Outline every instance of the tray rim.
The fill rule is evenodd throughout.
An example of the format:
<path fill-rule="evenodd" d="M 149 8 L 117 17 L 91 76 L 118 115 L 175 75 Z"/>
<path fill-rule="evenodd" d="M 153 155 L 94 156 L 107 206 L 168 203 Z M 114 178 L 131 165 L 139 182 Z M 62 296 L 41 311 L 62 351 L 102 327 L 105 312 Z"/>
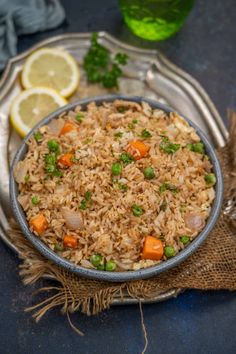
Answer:
<path fill-rule="evenodd" d="M 149 49 L 139 48 L 123 42 L 109 34 L 105 31 L 99 31 L 98 34 L 99 39 L 102 38 L 108 39 L 108 40 L 129 51 L 132 51 L 142 55 L 143 57 L 147 56 L 147 58 L 153 57 L 153 60 L 159 69 L 160 67 L 164 73 L 168 76 L 168 70 L 164 69 L 166 68 L 170 69 L 169 74 L 170 76 L 171 71 L 176 73 L 178 77 L 184 79 L 188 83 L 195 89 L 208 105 L 210 110 L 211 110 L 220 131 L 225 141 L 228 136 L 228 132 L 226 127 L 218 111 L 210 97 L 205 90 L 201 84 L 194 78 L 189 74 L 173 63 L 163 54 L 159 50 L 155 49 Z M 14 65 L 18 61 L 25 58 L 31 53 L 37 49 L 45 45 L 58 42 L 57 41 L 69 39 L 79 39 L 84 38 L 89 40 L 92 32 L 85 32 L 81 33 L 77 32 L 73 32 L 52 36 L 39 42 L 20 54 L 9 59 L 6 67 L 2 74 L 0 82 L 0 101 L 4 95 L 12 82 L 5 79 L 9 76 Z M 157 57 L 160 62 L 164 64 L 161 68 L 156 58 Z M 4 90 L 4 85 L 6 87 Z"/>
<path fill-rule="evenodd" d="M 195 90 L 205 103 L 215 119 L 215 122 L 221 134 L 222 142 L 225 142 L 228 136 L 228 131 L 218 111 L 210 97 L 200 83 L 196 79 L 166 58 L 158 49 L 152 49 L 140 48 L 123 42 L 104 31 L 98 31 L 98 38 L 100 39 L 104 38 L 115 45 L 117 45 L 125 50 L 130 51 L 135 54 L 140 55 L 144 58 L 151 59 L 160 71 L 173 80 L 175 76 L 187 83 Z M 91 33 L 87 32 L 81 33 L 77 32 L 68 33 L 52 36 L 37 43 L 21 53 L 9 59 L 9 60 L 2 74 L 0 81 L 0 100 L 5 97 L 15 79 L 15 75 L 10 75 L 14 72 L 14 68 L 17 63 L 27 57 L 30 53 L 43 46 L 53 44 L 62 41 L 73 39 L 90 39 Z M 144 303 L 150 303 L 162 301 L 175 297 L 185 289 L 171 289 L 163 294 L 162 293 L 150 299 L 141 299 L 140 301 Z M 1 225 L 0 226 L 0 235 L 5 244 L 18 254 L 19 254 L 19 250 L 11 242 L 7 237 Z M 128 297 L 124 297 L 123 301 L 119 298 L 115 298 L 113 302 L 114 305 L 129 304 L 133 304 L 138 302 L 139 300 Z M 3 212 L 3 210 L 0 203 L 0 216 Z"/>

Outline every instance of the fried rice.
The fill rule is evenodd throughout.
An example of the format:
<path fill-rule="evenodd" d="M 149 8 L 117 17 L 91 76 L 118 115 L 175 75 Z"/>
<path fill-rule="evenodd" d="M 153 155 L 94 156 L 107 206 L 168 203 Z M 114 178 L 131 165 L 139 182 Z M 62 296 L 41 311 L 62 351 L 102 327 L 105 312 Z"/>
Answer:
<path fill-rule="evenodd" d="M 215 195 L 214 185 L 215 179 L 212 169 L 212 165 L 196 132 L 181 116 L 174 112 L 168 114 L 161 110 L 152 108 L 145 102 L 139 103 L 119 100 L 109 103 L 104 102 L 101 106 L 91 103 L 83 110 L 79 105 L 75 110 L 63 114 L 38 130 L 28 141 L 28 150 L 23 161 L 17 164 L 14 171 L 14 176 L 19 188 L 18 200 L 23 209 L 32 232 L 50 248 L 63 257 L 76 264 L 84 267 L 118 271 L 133 270 L 152 266 L 174 256 L 188 245 L 204 227 L 209 216 Z"/>

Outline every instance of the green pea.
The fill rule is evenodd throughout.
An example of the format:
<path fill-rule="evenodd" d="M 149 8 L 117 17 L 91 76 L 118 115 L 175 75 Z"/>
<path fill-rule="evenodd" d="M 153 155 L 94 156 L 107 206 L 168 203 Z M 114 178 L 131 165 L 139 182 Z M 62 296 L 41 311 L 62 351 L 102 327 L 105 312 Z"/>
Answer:
<path fill-rule="evenodd" d="M 141 216 L 144 212 L 142 207 L 136 204 L 133 204 L 131 208 L 133 215 L 137 217 Z"/>
<path fill-rule="evenodd" d="M 56 243 L 54 246 L 54 250 L 59 252 L 63 252 L 64 250 L 64 248 L 62 244 L 60 243 Z"/>
<path fill-rule="evenodd" d="M 150 180 L 151 178 L 152 180 L 155 176 L 155 172 L 153 168 L 152 167 L 148 167 L 144 169 L 143 172 L 145 178 Z"/>
<path fill-rule="evenodd" d="M 211 174 L 207 174 L 204 178 L 207 185 L 211 186 L 215 185 L 216 181 L 216 177 L 214 173 L 209 173 Z"/>
<path fill-rule="evenodd" d="M 58 152 L 59 150 L 59 146 L 58 142 L 54 139 L 52 139 L 48 141 L 47 144 L 50 151 L 54 152 Z"/>
<path fill-rule="evenodd" d="M 182 245 L 187 245 L 190 241 L 190 237 L 186 235 L 184 235 L 180 237 L 180 242 L 184 244 Z"/>
<path fill-rule="evenodd" d="M 90 262 L 91 262 L 93 266 L 98 267 L 102 262 L 102 256 L 99 254 L 93 254 L 90 258 Z"/>
<path fill-rule="evenodd" d="M 121 174 L 122 170 L 122 165 L 119 163 L 113 163 L 112 166 L 111 171 L 113 176 L 116 176 Z"/>
<path fill-rule="evenodd" d="M 166 246 L 164 249 L 164 253 L 167 258 L 170 258 L 174 256 L 175 255 L 175 251 L 173 247 L 171 246 Z"/>
<path fill-rule="evenodd" d="M 98 270 L 105 270 L 105 266 L 103 262 L 101 265 L 100 263 L 97 267 Z"/>
<path fill-rule="evenodd" d="M 204 148 L 204 147 L 203 143 L 199 142 L 197 143 L 187 144 L 187 148 L 191 151 L 198 153 L 203 154 L 205 153 Z"/>
<path fill-rule="evenodd" d="M 109 260 L 111 261 L 107 261 L 105 265 L 105 270 L 108 271 L 113 271 L 115 270 L 117 266 L 115 262 L 116 261 Z"/>
<path fill-rule="evenodd" d="M 31 200 L 32 204 L 37 205 L 39 202 L 39 198 L 37 196 L 33 196 Z"/>

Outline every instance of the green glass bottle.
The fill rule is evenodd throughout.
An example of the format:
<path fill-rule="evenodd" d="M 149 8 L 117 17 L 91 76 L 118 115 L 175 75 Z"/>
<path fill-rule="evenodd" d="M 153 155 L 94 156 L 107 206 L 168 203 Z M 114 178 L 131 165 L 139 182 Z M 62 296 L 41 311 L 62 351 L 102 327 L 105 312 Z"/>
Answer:
<path fill-rule="evenodd" d="M 119 5 L 125 22 L 134 34 L 144 39 L 151 40 L 163 40 L 169 37 L 175 33 L 180 29 L 184 22 L 193 5 L 194 0 L 119 0 Z"/>

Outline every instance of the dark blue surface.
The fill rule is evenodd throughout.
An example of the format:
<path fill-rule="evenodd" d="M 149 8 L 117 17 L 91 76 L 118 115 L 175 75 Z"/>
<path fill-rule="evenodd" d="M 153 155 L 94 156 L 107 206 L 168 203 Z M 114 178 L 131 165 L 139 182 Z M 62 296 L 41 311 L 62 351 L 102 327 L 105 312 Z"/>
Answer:
<path fill-rule="evenodd" d="M 235 67 L 236 49 L 235 41 L 236 35 L 236 0 L 208 0 L 198 0 L 182 31 L 170 40 L 158 44 L 142 41 L 132 36 L 124 27 L 115 0 L 84 1 L 62 0 L 67 12 L 68 22 L 55 31 L 22 37 L 19 42 L 19 51 L 26 49 L 37 41 L 52 35 L 67 32 L 105 30 L 128 42 L 138 46 L 160 48 L 171 60 L 196 77 L 207 90 L 224 118 L 228 107 L 236 107 L 236 71 Z M 32 304 L 32 288 L 23 286 L 17 273 L 18 259 L 4 244 L 0 244 L 0 354 L 7 354 L 52 354 L 78 354 L 139 354 L 143 347 L 143 343 L 138 306 L 130 306 L 113 308 L 98 316 L 92 317 L 76 314 L 72 316 L 73 321 L 85 332 L 86 336 L 80 337 L 71 330 L 65 317 L 61 315 L 56 308 L 37 324 L 31 319 L 30 314 L 23 312 L 24 308 Z M 163 303 L 144 306 L 144 314 L 149 340 L 148 354 L 203 354 L 236 354 L 236 294 L 228 291 L 208 292 L 188 291 L 176 298 Z"/>

